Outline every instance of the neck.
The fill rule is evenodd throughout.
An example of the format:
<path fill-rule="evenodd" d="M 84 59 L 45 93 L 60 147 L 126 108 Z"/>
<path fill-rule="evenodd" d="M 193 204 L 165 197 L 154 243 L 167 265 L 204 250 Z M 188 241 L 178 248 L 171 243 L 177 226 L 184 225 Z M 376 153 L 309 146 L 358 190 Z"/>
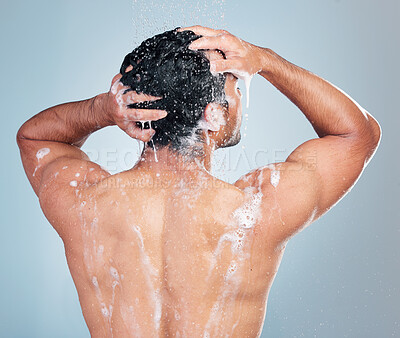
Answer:
<path fill-rule="evenodd" d="M 211 171 L 211 161 L 215 147 L 215 143 L 212 139 L 209 144 L 199 143 L 194 146 L 179 152 L 171 150 L 168 146 L 159 148 L 156 144 L 153 149 L 152 143 L 146 144 L 136 167 L 146 168 L 150 170 L 170 170 L 174 171 L 185 170 L 204 170 Z"/>

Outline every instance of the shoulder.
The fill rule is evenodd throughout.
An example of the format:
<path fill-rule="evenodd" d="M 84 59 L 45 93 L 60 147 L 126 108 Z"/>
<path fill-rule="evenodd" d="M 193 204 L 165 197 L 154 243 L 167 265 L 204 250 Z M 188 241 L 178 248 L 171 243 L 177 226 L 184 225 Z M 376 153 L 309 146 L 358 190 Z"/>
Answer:
<path fill-rule="evenodd" d="M 80 211 L 80 205 L 96 201 L 99 189 L 97 189 L 101 184 L 110 174 L 94 163 L 87 161 L 72 159 L 60 159 L 53 162 L 46 168 L 42 175 L 42 181 L 38 194 L 40 205 L 45 216 L 62 238 L 65 233 L 65 229 L 73 229 L 75 224 L 79 223 Z M 89 208 L 85 208 L 85 212 L 92 210 Z"/>
<path fill-rule="evenodd" d="M 244 175 L 235 182 L 233 185 L 241 190 L 245 190 L 247 188 L 254 188 L 260 191 L 275 195 L 279 195 L 293 193 L 300 187 L 307 188 L 307 189 L 300 190 L 304 193 L 314 191 L 317 187 L 318 180 L 316 178 L 315 171 L 311 168 L 306 168 L 301 164 L 294 162 L 284 162 L 280 163 L 269 164 L 263 167 L 258 168 Z"/>
<path fill-rule="evenodd" d="M 302 229 L 314 219 L 318 195 L 318 183 L 313 172 L 304 168 L 297 163 L 291 162 L 283 162 L 268 165 L 254 170 L 240 178 L 234 185 L 243 191 L 247 191 L 260 196 L 260 206 L 262 213 L 260 223 L 268 227 L 269 231 L 273 231 L 275 239 L 279 242 L 284 242 L 296 233 Z"/>

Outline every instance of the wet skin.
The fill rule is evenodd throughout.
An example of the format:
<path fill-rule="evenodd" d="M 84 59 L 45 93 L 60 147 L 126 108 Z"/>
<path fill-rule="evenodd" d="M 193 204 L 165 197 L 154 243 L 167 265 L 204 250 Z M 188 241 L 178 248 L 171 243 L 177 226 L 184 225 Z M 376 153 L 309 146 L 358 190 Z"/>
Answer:
<path fill-rule="evenodd" d="M 266 226 L 274 216 L 275 201 L 271 200 L 271 208 L 265 202 L 271 198 L 262 198 L 263 210 L 259 209 L 261 204 L 253 203 L 251 195 L 275 189 L 271 184 L 261 182 L 261 171 L 254 172 L 237 182 L 237 186 L 213 178 L 199 163 L 184 158 L 165 149 L 157 149 L 157 163 L 153 151 L 148 147 L 138 164 L 131 170 L 112 176 L 95 166 L 81 166 L 81 162 L 62 162 L 42 191 L 43 196 L 52 196 L 51 190 L 58 185 L 58 196 L 67 195 L 68 199 L 42 199 L 42 207 L 47 217 L 63 239 L 68 265 L 75 283 L 86 322 L 93 337 L 172 336 L 221 336 L 229 332 L 230 336 L 257 336 L 261 331 L 266 309 L 267 296 L 284 248 L 271 243 Z M 241 119 L 241 95 L 237 87 L 237 78 L 228 74 L 225 89 L 229 103 L 229 120 L 212 138 L 207 150 L 237 137 Z M 254 217 L 254 222 L 243 220 L 243 216 Z M 93 175 L 98 175 L 95 185 L 90 184 Z M 254 184 L 254 191 L 242 192 Z M 68 219 L 64 216 L 68 205 Z M 243 207 L 250 209 L 241 213 Z M 220 138 L 225 142 L 214 142 Z M 203 160 L 207 166 L 207 155 Z"/>
<path fill-rule="evenodd" d="M 103 127 L 117 125 L 132 137 L 148 140 L 152 131 L 135 130 L 135 121 L 163 118 L 156 112 L 132 112 L 117 104 L 115 93 L 101 94 L 92 99 L 52 107 L 36 115 L 19 129 L 17 139 L 25 171 L 47 218 L 63 240 L 68 265 L 77 289 L 84 316 L 92 337 L 209 337 L 258 337 L 265 317 L 268 294 L 288 240 L 325 213 L 350 190 L 375 152 L 380 140 L 380 128 L 375 119 L 341 91 L 317 76 L 288 62 L 270 50 L 254 46 L 223 31 L 194 27 L 196 33 L 205 36 L 195 42 L 200 49 L 223 49 L 227 60 L 216 57 L 214 67 L 220 71 L 230 69 L 230 73 L 253 75 L 258 72 L 297 105 L 313 126 L 319 137 L 307 141 L 294 150 L 286 161 L 256 169 L 232 184 L 220 181 L 209 173 L 213 151 L 217 148 L 235 144 L 240 139 L 241 107 L 236 77 L 228 73 L 225 89 L 229 103 L 229 112 L 210 104 L 204 111 L 205 122 L 203 154 L 200 158 L 185 158 L 166 149 L 157 149 L 157 162 L 153 149 L 146 147 L 139 162 L 130 170 L 113 176 L 90 160 L 79 148 L 91 133 Z M 224 123 L 217 123 L 214 114 L 225 117 Z M 113 87 L 119 79 L 117 75 L 113 81 Z"/>
<path fill-rule="evenodd" d="M 202 336 L 208 332 L 212 337 L 225 335 L 253 337 L 260 333 L 265 314 L 268 292 L 278 267 L 283 250 L 269 233 L 268 227 L 277 226 L 280 220 L 274 217 L 276 205 L 272 196 L 275 188 L 268 182 L 259 182 L 260 173 L 256 172 L 233 186 L 216 179 L 202 169 L 174 170 L 163 170 L 163 165 L 159 163 L 153 165 L 145 164 L 126 172 L 106 178 L 94 186 L 86 187 L 84 182 L 76 187 L 69 186 L 68 181 L 74 179 L 74 172 L 66 170 L 55 179 L 65 180 L 66 190 L 76 190 L 76 196 L 69 203 L 68 217 L 55 215 L 59 206 L 49 201 L 50 205 L 43 205 L 49 219 L 53 219 L 52 225 L 58 230 L 64 242 L 67 261 L 77 289 L 84 316 L 93 337 L 104 337 L 112 334 L 116 337 L 141 336 L 145 337 L 168 336 Z M 263 191 L 260 204 L 251 200 L 252 195 L 257 193 Z M 255 189 L 246 195 L 243 190 L 254 185 Z M 239 210 L 248 202 L 247 210 Z M 254 221 L 245 221 L 248 214 Z"/>

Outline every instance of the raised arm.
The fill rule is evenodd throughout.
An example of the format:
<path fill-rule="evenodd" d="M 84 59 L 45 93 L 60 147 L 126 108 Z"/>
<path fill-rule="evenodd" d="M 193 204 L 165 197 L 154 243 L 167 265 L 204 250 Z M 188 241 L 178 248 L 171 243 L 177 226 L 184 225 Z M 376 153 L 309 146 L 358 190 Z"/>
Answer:
<path fill-rule="evenodd" d="M 150 139 L 155 130 L 149 129 L 141 129 L 136 126 L 136 121 L 143 120 L 154 120 L 164 117 L 166 113 L 162 111 L 128 109 L 127 104 L 134 102 L 146 101 L 150 99 L 157 99 L 144 95 L 139 95 L 133 92 L 125 93 L 126 88 L 119 81 L 122 75 L 118 74 L 114 77 L 110 91 L 96 96 L 87 100 L 62 104 L 45 110 L 36 115 L 23 124 L 17 133 L 17 142 L 19 147 L 24 168 L 28 178 L 35 192 L 39 197 L 40 193 L 50 180 L 54 193 L 60 192 L 59 188 L 74 191 L 72 187 L 84 184 L 92 184 L 110 175 L 94 163 L 90 162 L 85 153 L 79 150 L 90 134 L 106 126 L 117 125 L 132 137 L 146 141 Z M 73 182 L 69 187 L 69 182 Z"/>
<path fill-rule="evenodd" d="M 264 205 L 272 215 L 272 219 L 278 219 L 276 235 L 278 241 L 284 241 L 322 215 L 345 195 L 355 183 L 374 153 L 380 141 L 381 133 L 379 125 L 373 117 L 342 91 L 316 75 L 287 61 L 269 49 L 258 47 L 239 39 L 225 31 L 216 31 L 201 27 L 190 28 L 204 37 L 192 43 L 191 48 L 200 49 L 219 49 L 225 53 L 227 59 L 214 62 L 211 66 L 215 72 L 229 72 L 242 77 L 250 77 L 258 73 L 270 82 L 293 102 L 311 123 L 319 138 L 310 140 L 302 144 L 291 153 L 285 162 L 264 167 L 250 173 L 236 183 L 238 187 L 244 187 L 249 184 L 257 187 L 260 183 L 266 197 Z"/>

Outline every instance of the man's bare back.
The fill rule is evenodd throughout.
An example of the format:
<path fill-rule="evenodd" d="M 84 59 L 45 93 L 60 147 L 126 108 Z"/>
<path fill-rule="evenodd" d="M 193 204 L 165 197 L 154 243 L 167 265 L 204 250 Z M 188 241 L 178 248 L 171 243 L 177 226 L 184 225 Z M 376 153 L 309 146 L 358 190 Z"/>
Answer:
<path fill-rule="evenodd" d="M 151 169 L 140 167 L 104 179 L 93 187 L 74 186 L 74 177 L 82 171 L 65 168 L 55 179 L 71 180 L 67 190 L 75 189 L 78 198 L 72 202 L 67 223 L 63 211 L 55 205 L 43 205 L 48 210 L 53 210 L 49 217 L 58 220 L 52 224 L 63 237 L 68 264 L 77 289 L 84 316 L 93 337 L 104 337 L 112 332 L 115 337 L 143 336 L 217 336 L 228 334 L 232 336 L 257 336 L 261 331 L 265 315 L 268 292 L 278 267 L 284 247 L 277 248 L 267 229 L 274 221 L 266 206 L 275 207 L 272 193 L 275 188 L 270 182 L 258 182 L 260 172 L 253 173 L 257 187 L 251 188 L 250 182 L 254 180 L 245 178 L 246 184 L 239 182 L 240 188 L 217 179 L 202 169 L 190 170 L 164 171 L 161 166 Z M 261 188 L 261 183 L 270 186 Z"/>
<path fill-rule="evenodd" d="M 63 240 L 68 264 L 77 289 L 84 316 L 92 337 L 156 337 L 173 336 L 196 337 L 256 337 L 260 335 L 265 316 L 268 294 L 288 240 L 326 212 L 352 187 L 376 149 L 380 138 L 380 128 L 373 118 L 344 94 L 320 78 L 287 62 L 269 50 L 264 50 L 239 40 L 228 33 L 195 26 L 192 31 L 205 36 L 191 44 L 200 49 L 222 49 L 228 58 L 210 63 L 214 70 L 232 72 L 232 60 L 239 59 L 236 72 L 252 74 L 255 69 L 300 107 L 320 136 L 301 145 L 283 162 L 255 169 L 232 185 L 217 179 L 208 172 L 213 150 L 232 140 L 240 123 L 239 95 L 236 91 L 237 78 L 231 75 L 226 78 L 225 91 L 230 100 L 227 120 L 222 124 L 214 115 L 219 108 L 208 105 L 204 111 L 205 135 L 201 156 L 187 156 L 172 151 L 167 147 L 155 148 L 146 146 L 140 160 L 133 169 L 113 176 L 88 159 L 79 148 L 90 133 L 102 127 L 115 124 L 133 137 L 147 141 L 151 138 L 152 129 L 137 130 L 134 124 L 127 124 L 124 114 L 134 121 L 155 120 L 166 116 L 159 112 L 123 109 L 115 90 L 93 99 L 54 107 L 39 114 L 21 128 L 18 137 L 24 167 L 47 218 Z M 237 54 L 230 60 L 230 47 Z M 113 89 L 120 77 L 113 80 Z"/>

